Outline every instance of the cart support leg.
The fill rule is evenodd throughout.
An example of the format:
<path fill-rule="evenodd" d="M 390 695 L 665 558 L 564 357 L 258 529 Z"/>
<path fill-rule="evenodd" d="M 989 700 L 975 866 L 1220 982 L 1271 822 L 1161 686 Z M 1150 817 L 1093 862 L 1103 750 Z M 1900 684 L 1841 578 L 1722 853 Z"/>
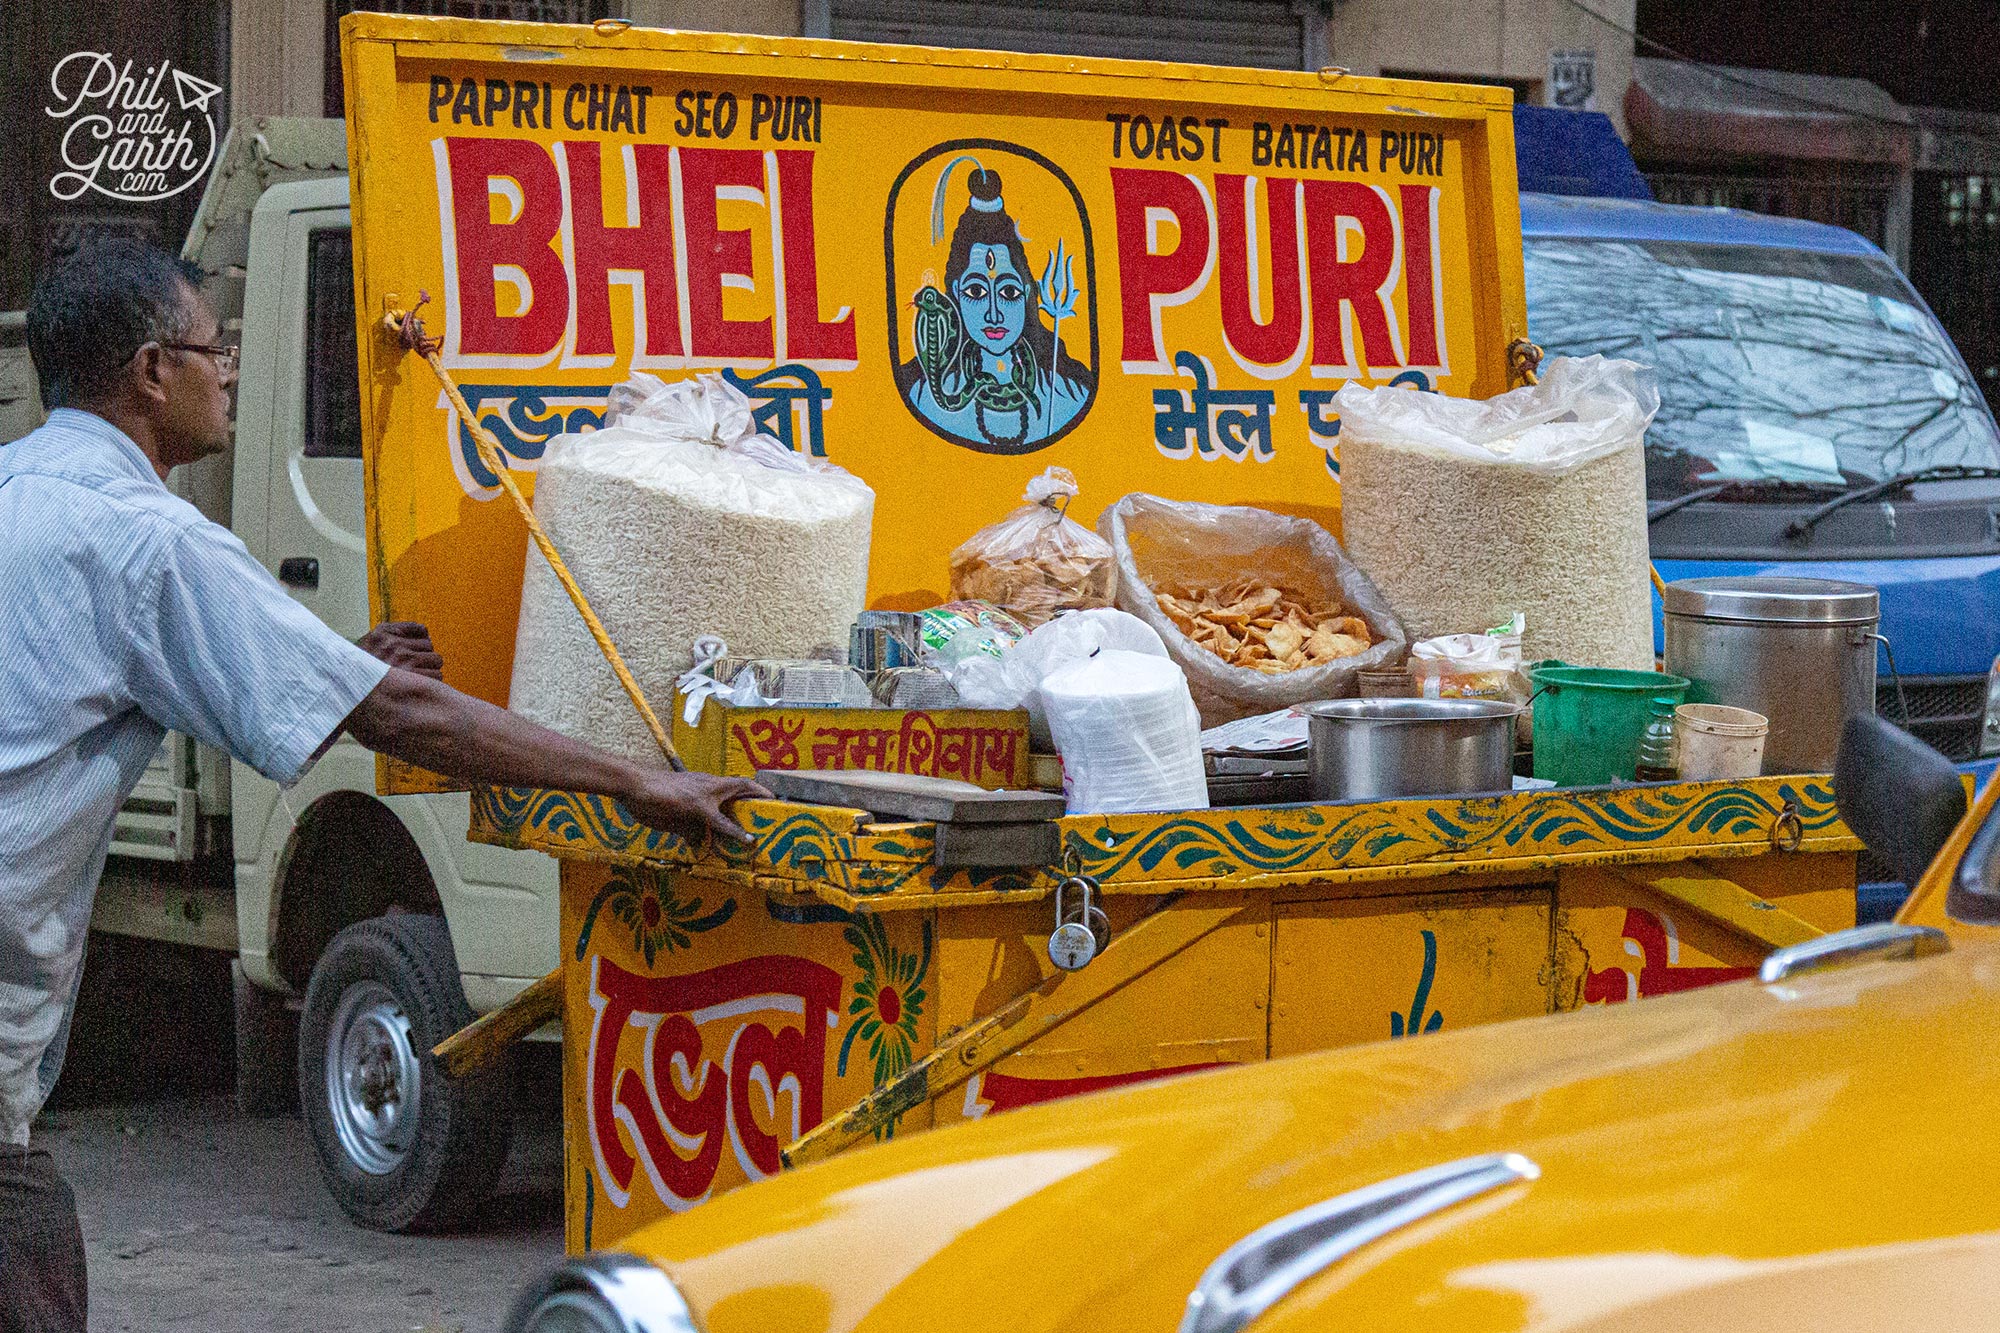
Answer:
<path fill-rule="evenodd" d="M 1612 874 L 1649 892 L 1683 906 L 1730 931 L 1774 950 L 1820 937 L 1826 932 L 1724 877 L 1715 867 L 1700 861 L 1691 863 L 1693 873 L 1662 873 L 1613 867 Z"/>
<path fill-rule="evenodd" d="M 562 973 L 560 968 L 528 986 L 508 1003 L 484 1015 L 438 1044 L 432 1053 L 440 1069 L 451 1079 L 462 1079 L 491 1063 L 509 1046 L 561 1016 L 563 1001 Z"/>

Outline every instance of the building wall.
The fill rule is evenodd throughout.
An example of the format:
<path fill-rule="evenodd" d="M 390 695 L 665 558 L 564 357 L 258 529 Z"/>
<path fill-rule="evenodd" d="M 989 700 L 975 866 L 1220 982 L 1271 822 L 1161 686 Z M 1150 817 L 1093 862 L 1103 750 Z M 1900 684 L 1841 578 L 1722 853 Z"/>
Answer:
<path fill-rule="evenodd" d="M 232 109 L 237 118 L 274 115 L 317 116 L 323 114 L 325 0 L 232 0 L 231 31 Z"/>
<path fill-rule="evenodd" d="M 1334 0 L 1322 27 L 1327 61 L 1361 74 L 1415 74 L 1511 83 L 1527 101 L 1548 105 L 1549 54 L 1560 49 L 1595 52 L 1596 104 L 1624 131 L 1622 104 L 1632 73 L 1632 39 L 1564 0 Z M 325 0 L 233 0 L 231 30 L 232 111 L 237 115 L 320 115 L 324 70 Z M 826 0 L 626 0 L 622 11 L 634 22 L 645 26 L 782 35 L 797 35 Z M 1613 24 L 1631 31 L 1638 0 L 1589 0 Z"/>
<path fill-rule="evenodd" d="M 766 35 L 798 35 L 801 31 L 801 0 L 627 0 L 626 13 L 636 25 L 707 31 L 730 31 Z"/>
<path fill-rule="evenodd" d="M 1427 75 L 1512 83 L 1525 101 L 1548 106 L 1550 52 L 1562 50 L 1589 50 L 1595 53 L 1596 108 L 1607 114 L 1624 134 L 1623 99 L 1632 77 L 1633 41 L 1626 33 L 1633 29 L 1637 0 L 1589 0 L 1610 24 L 1600 22 L 1565 0 L 1335 0 L 1327 24 L 1327 44 L 1332 62 L 1361 74 Z"/>

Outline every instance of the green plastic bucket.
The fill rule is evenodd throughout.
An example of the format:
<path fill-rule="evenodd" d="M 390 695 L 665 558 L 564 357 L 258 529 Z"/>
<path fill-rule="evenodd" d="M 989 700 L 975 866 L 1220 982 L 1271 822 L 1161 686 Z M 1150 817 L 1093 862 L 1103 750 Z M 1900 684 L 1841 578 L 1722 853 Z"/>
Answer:
<path fill-rule="evenodd" d="M 1537 691 L 1533 703 L 1533 775 L 1561 786 L 1586 786 L 1633 780 L 1640 741 L 1648 721 L 1649 701 L 1659 696 L 1682 702 L 1691 684 L 1688 679 L 1662 673 L 1573 666 L 1553 661 L 1535 664 L 1528 674 Z"/>

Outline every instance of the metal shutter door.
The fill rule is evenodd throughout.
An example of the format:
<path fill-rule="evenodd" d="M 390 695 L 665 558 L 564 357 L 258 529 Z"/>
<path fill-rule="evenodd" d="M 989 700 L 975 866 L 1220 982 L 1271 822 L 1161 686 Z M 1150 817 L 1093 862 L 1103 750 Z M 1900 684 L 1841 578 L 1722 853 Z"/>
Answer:
<path fill-rule="evenodd" d="M 830 36 L 855 40 L 1292 69 L 1303 68 L 1304 39 L 1301 19 L 1288 0 L 1016 0 L 1003 4 L 947 0 L 830 0 Z"/>

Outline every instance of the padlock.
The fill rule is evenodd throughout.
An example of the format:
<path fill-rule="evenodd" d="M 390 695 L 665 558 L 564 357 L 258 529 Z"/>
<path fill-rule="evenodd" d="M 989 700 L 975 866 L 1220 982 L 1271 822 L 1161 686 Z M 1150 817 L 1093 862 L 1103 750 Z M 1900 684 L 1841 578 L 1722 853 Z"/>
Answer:
<path fill-rule="evenodd" d="M 1108 917 L 1091 903 L 1095 884 L 1088 877 L 1074 876 L 1059 882 L 1055 895 L 1057 925 L 1049 940 L 1049 956 L 1054 965 L 1065 971 L 1077 971 L 1093 960 L 1108 941 Z M 1081 891 L 1081 903 L 1073 911 L 1065 900 L 1066 891 L 1073 887 Z"/>
<path fill-rule="evenodd" d="M 1065 971 L 1076 971 L 1087 965 L 1097 954 L 1097 940 L 1089 928 L 1080 922 L 1072 921 L 1058 926 L 1049 939 L 1049 956 L 1054 965 Z"/>

